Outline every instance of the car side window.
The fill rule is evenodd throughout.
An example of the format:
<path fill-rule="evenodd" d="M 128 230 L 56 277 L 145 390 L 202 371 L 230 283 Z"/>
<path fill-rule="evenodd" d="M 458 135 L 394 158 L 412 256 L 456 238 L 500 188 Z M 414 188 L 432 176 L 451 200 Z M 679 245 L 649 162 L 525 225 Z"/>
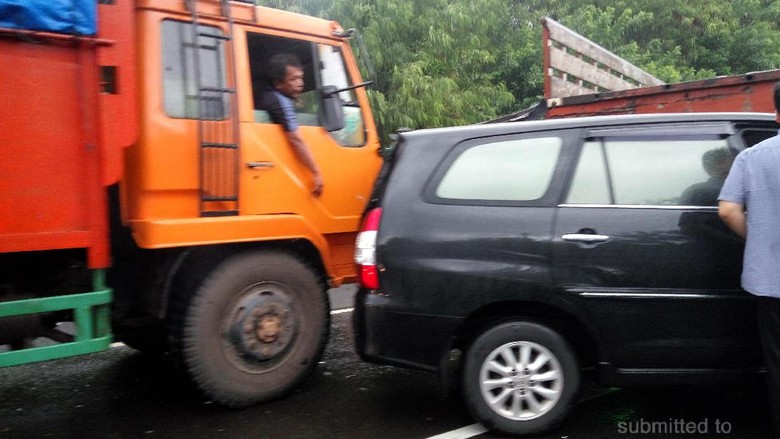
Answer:
<path fill-rule="evenodd" d="M 452 163 L 437 187 L 436 194 L 439 198 L 461 200 L 533 201 L 541 198 L 547 191 L 553 176 L 563 141 L 557 137 L 540 137 L 536 138 L 517 139 L 480 144 L 470 148 L 461 153 Z"/>
<path fill-rule="evenodd" d="M 604 156 L 602 152 L 601 142 L 586 142 L 583 146 L 579 162 L 574 175 L 570 191 L 567 199 L 567 203 L 579 204 L 612 204 L 606 167 Z"/>
<path fill-rule="evenodd" d="M 755 145 L 769 138 L 776 136 L 779 133 L 775 130 L 765 129 L 745 129 L 741 134 L 746 147 L 750 147 Z"/>
<path fill-rule="evenodd" d="M 715 138 L 619 138 L 615 137 L 585 143 L 579 160 L 566 203 L 668 206 L 716 206 L 717 197 L 734 157 L 725 139 Z"/>

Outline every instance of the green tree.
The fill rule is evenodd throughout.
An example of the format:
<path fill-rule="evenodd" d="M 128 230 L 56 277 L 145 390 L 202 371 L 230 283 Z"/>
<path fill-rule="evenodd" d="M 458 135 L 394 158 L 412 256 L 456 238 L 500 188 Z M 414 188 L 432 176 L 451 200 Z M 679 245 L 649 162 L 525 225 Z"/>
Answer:
<path fill-rule="evenodd" d="M 331 0 L 257 0 L 261 4 L 339 21 L 346 28 L 354 27 L 361 31 L 375 68 L 375 84 L 370 92 L 378 121 L 390 131 L 398 127 L 422 128 L 476 123 L 528 107 L 542 98 L 544 79 L 542 70 L 541 17 L 549 16 L 667 82 L 675 82 L 780 68 L 780 0 L 732 0 L 721 2 L 706 0 Z"/>

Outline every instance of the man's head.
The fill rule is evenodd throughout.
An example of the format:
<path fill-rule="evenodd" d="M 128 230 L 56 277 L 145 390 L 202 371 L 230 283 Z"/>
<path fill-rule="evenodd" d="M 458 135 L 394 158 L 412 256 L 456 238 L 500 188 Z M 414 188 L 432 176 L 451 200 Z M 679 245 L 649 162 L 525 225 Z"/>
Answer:
<path fill-rule="evenodd" d="M 704 169 L 709 175 L 713 177 L 725 179 L 730 169 L 733 160 L 733 156 L 727 148 L 715 148 L 704 153 L 702 157 L 702 162 Z"/>
<path fill-rule="evenodd" d="M 269 67 L 268 74 L 275 89 L 292 99 L 297 99 L 303 91 L 304 85 L 304 77 L 302 64 L 296 56 L 291 54 L 282 53 L 272 56 L 269 61 Z"/>

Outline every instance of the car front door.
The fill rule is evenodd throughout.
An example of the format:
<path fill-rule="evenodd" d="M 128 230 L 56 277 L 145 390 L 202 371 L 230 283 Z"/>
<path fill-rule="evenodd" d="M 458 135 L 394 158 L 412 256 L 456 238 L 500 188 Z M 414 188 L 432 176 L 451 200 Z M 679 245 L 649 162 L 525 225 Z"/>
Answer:
<path fill-rule="evenodd" d="M 752 296 L 739 289 L 743 242 L 724 225 L 717 215 L 717 196 L 738 146 L 728 139 L 736 137 L 729 123 L 654 126 L 642 128 L 593 130 L 586 132 L 567 193 L 559 206 L 554 232 L 554 265 L 557 284 L 576 297 L 591 317 L 607 361 L 619 368 L 632 369 L 658 368 L 685 369 L 752 366 L 759 357 Z"/>

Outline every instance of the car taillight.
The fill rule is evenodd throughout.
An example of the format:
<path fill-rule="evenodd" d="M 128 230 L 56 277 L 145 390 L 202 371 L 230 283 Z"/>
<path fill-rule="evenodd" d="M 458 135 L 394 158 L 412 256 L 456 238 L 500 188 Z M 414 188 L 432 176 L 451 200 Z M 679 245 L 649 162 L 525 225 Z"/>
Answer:
<path fill-rule="evenodd" d="M 365 288 L 372 289 L 379 289 L 379 283 L 376 256 L 376 248 L 377 234 L 380 222 L 381 212 L 381 208 L 374 208 L 366 215 L 360 232 L 357 237 L 355 252 L 355 261 L 357 265 L 360 285 Z"/>

